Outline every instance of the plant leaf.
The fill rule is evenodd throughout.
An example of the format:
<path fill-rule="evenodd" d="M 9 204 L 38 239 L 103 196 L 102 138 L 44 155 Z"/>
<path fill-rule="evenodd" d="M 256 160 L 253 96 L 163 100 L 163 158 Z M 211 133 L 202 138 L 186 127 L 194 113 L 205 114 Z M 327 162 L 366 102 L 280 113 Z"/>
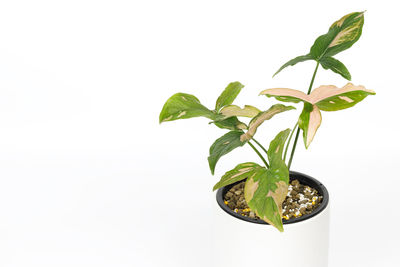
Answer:
<path fill-rule="evenodd" d="M 310 53 L 313 58 L 318 61 L 325 56 L 332 56 L 340 52 L 349 48 L 360 38 L 364 21 L 364 12 L 355 12 L 347 15 L 343 17 L 331 25 L 327 33 L 318 37 L 311 48 Z"/>
<path fill-rule="evenodd" d="M 230 131 L 215 141 L 210 148 L 209 153 L 210 151 L 210 155 L 208 158 L 209 166 L 212 174 L 214 174 L 215 168 L 216 165 L 219 159 L 224 155 L 230 152 L 236 148 L 244 145 L 247 142 L 244 142 L 240 141 L 240 136 L 244 133 L 241 131 Z"/>
<path fill-rule="evenodd" d="M 368 90 L 363 86 L 356 86 L 351 83 L 347 83 L 344 87 L 340 88 L 332 85 L 325 86 L 321 86 L 313 90 L 310 96 L 310 101 L 314 104 L 320 109 L 324 111 L 335 111 L 345 109 L 353 106 L 361 101 L 369 95 L 373 95 L 377 94 L 372 90 Z"/>
<path fill-rule="evenodd" d="M 253 106 L 249 105 L 245 105 L 243 109 L 238 106 L 234 105 L 229 105 L 224 107 L 220 110 L 220 114 L 224 115 L 227 119 L 228 117 L 237 116 L 253 118 L 254 117 L 261 112 L 259 109 Z"/>
<path fill-rule="evenodd" d="M 222 118 L 222 115 L 216 114 L 201 104 L 199 100 L 194 96 L 189 94 L 183 93 L 177 93 L 172 96 L 168 99 L 164 105 L 162 110 L 159 116 L 159 122 L 171 121 L 179 119 L 184 119 L 203 116 L 213 120 L 217 120 Z"/>
<path fill-rule="evenodd" d="M 274 97 L 279 100 L 287 102 L 296 102 L 303 101 L 305 104 L 302 112 L 299 118 L 299 126 L 303 131 L 303 136 L 306 149 L 309 146 L 315 135 L 315 134 L 321 123 L 322 118 L 319 110 L 328 111 L 335 111 L 351 107 L 363 100 L 366 96 L 375 94 L 374 90 L 369 90 L 362 86 L 356 86 L 351 83 L 347 83 L 344 87 L 340 88 L 332 85 L 327 85 L 321 86 L 313 90 L 310 95 L 309 95 L 297 90 L 285 88 L 276 88 L 264 90 L 260 93 L 269 97 Z"/>
<path fill-rule="evenodd" d="M 323 85 L 313 90 L 309 96 L 298 90 L 283 88 L 274 88 L 265 90 L 259 93 L 268 97 L 273 97 L 281 101 L 288 102 L 297 102 L 301 101 L 315 105 L 322 110 L 327 111 L 333 111 L 347 108 L 355 105 L 369 95 L 375 95 L 375 91 L 366 89 L 364 86 L 356 86 L 351 83 L 347 83 L 344 87 L 340 88 L 332 85 Z"/>
<path fill-rule="evenodd" d="M 297 90 L 286 88 L 270 88 L 272 89 L 267 89 L 260 92 L 260 95 L 265 95 L 268 97 L 273 97 L 280 101 L 285 102 L 290 102 L 297 103 L 301 101 L 308 101 L 309 96 L 307 96 L 304 92 Z"/>
<path fill-rule="evenodd" d="M 251 120 L 248 127 L 248 131 L 239 138 L 243 142 L 249 140 L 253 137 L 256 132 L 258 127 L 266 120 L 270 119 L 275 115 L 282 112 L 294 109 L 296 109 L 292 106 L 286 106 L 281 104 L 278 104 L 271 106 L 268 110 L 260 113 Z"/>
<path fill-rule="evenodd" d="M 299 121 L 299 128 L 303 130 L 303 137 L 304 143 L 306 148 L 308 148 L 314 137 L 321 123 L 322 119 L 322 117 L 320 111 L 317 106 L 308 103 L 304 103 L 304 107 L 302 113 L 300 114 Z"/>
<path fill-rule="evenodd" d="M 329 69 L 336 73 L 340 74 L 342 77 L 348 80 L 351 80 L 351 75 L 346 67 L 343 63 L 336 59 L 332 57 L 326 56 L 327 57 L 323 57 L 320 61 L 321 65 L 324 69 Z"/>
<path fill-rule="evenodd" d="M 240 92 L 241 90 L 244 86 L 239 82 L 233 82 L 228 85 L 218 98 L 216 102 L 215 110 L 218 112 L 224 106 L 232 104 L 235 99 Z"/>
<path fill-rule="evenodd" d="M 235 117 L 231 117 L 221 120 L 213 121 L 209 123 L 213 123 L 218 127 L 222 129 L 237 130 L 242 130 L 247 129 L 247 125 L 242 122 L 238 120 L 238 118 L 234 116 Z"/>
<path fill-rule="evenodd" d="M 222 187 L 242 180 L 247 178 L 254 174 L 258 169 L 262 169 L 264 167 L 262 167 L 256 163 L 250 162 L 246 162 L 248 163 L 243 163 L 239 164 L 233 169 L 227 172 L 223 175 L 218 183 L 213 187 L 213 191 L 214 191 Z"/>
<path fill-rule="evenodd" d="M 285 68 L 289 66 L 292 66 L 300 62 L 303 62 L 308 60 L 312 60 L 314 58 L 309 54 L 305 55 L 299 56 L 290 60 L 280 67 L 278 71 L 273 75 L 273 77 L 275 76 L 281 71 Z"/>
<path fill-rule="evenodd" d="M 268 223 L 276 227 L 279 231 L 283 232 L 282 215 L 282 204 L 286 197 L 288 191 L 289 173 L 288 169 L 285 163 L 282 159 L 282 154 L 285 142 L 290 132 L 290 129 L 286 129 L 278 134 L 271 143 L 268 151 L 268 155 L 270 163 L 270 168 L 268 169 L 262 168 L 253 173 L 247 180 L 245 184 L 245 199 L 250 208 L 261 218 Z"/>

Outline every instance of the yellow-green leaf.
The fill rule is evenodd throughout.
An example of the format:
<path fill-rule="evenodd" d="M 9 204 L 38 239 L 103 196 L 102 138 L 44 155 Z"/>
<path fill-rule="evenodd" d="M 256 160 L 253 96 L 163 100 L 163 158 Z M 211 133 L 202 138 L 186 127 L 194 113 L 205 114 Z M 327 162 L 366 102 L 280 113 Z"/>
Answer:
<path fill-rule="evenodd" d="M 241 90 L 244 86 L 239 82 L 232 82 L 227 86 L 218 98 L 216 102 L 215 110 L 218 112 L 224 106 L 232 104 L 235 99 L 240 92 Z"/>
<path fill-rule="evenodd" d="M 224 107 L 220 110 L 220 114 L 224 115 L 227 119 L 228 117 L 237 116 L 253 118 L 254 117 L 261 112 L 259 109 L 253 106 L 249 105 L 245 105 L 244 108 L 240 108 L 239 106 L 233 105 L 229 105 Z"/>
<path fill-rule="evenodd" d="M 184 119 L 203 116 L 213 120 L 217 120 L 222 118 L 222 115 L 216 114 L 201 104 L 199 100 L 194 96 L 189 94 L 183 93 L 177 93 L 172 96 L 168 99 L 164 105 L 162 110 L 159 116 L 159 123 L 180 119 Z"/>

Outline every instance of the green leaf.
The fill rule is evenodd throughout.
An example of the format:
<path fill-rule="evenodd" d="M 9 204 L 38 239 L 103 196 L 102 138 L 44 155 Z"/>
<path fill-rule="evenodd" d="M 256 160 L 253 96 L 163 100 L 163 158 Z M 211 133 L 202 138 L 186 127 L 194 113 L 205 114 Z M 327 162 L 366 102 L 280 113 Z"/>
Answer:
<path fill-rule="evenodd" d="M 229 105 L 224 107 L 220 110 L 220 114 L 224 115 L 227 119 L 229 117 L 236 116 L 247 117 L 252 118 L 261 112 L 259 109 L 253 106 L 249 105 L 245 105 L 243 109 L 238 106 L 234 105 Z"/>
<path fill-rule="evenodd" d="M 315 89 L 316 93 L 320 91 L 327 91 L 331 93 L 329 95 L 324 92 L 319 93 L 322 95 L 323 93 L 325 98 L 321 99 L 319 97 L 315 104 L 320 110 L 327 111 L 336 111 L 344 109 L 351 107 L 355 105 L 361 101 L 369 95 L 373 95 L 377 94 L 374 91 L 366 89 L 364 86 L 356 86 L 348 82 L 343 88 L 338 88 L 334 86 L 318 87 L 320 88 Z"/>
<path fill-rule="evenodd" d="M 283 232 L 282 215 L 282 204 L 286 197 L 288 191 L 289 173 L 288 169 L 282 158 L 282 154 L 285 143 L 290 132 L 290 129 L 286 129 L 278 134 L 271 143 L 268 151 L 268 155 L 270 163 L 270 168 L 268 169 L 263 168 L 256 171 L 246 180 L 244 192 L 245 194 L 245 199 L 250 208 L 262 219 L 275 227 L 280 231 Z"/>
<path fill-rule="evenodd" d="M 327 33 L 318 37 L 311 48 L 310 53 L 313 58 L 318 61 L 322 58 L 326 56 L 332 56 L 340 52 L 349 48 L 360 38 L 364 21 L 364 12 L 355 12 L 347 15 L 343 17 L 334 23 L 332 25 Z"/>
<path fill-rule="evenodd" d="M 242 163 L 238 165 L 233 169 L 227 172 L 222 176 L 220 180 L 213 188 L 214 191 L 224 186 L 240 181 L 249 177 L 254 174 L 257 170 L 264 168 L 262 167 L 256 163 L 250 162 L 246 162 L 248 163 Z"/>
<path fill-rule="evenodd" d="M 228 85 L 218 98 L 216 102 L 215 110 L 218 112 L 224 106 L 232 104 L 235 99 L 240 92 L 241 90 L 244 86 L 239 82 L 233 82 Z"/>
<path fill-rule="evenodd" d="M 295 58 L 290 60 L 280 67 L 278 71 L 273 75 L 273 77 L 275 76 L 281 71 L 285 68 L 289 66 L 292 66 L 300 62 L 303 62 L 308 60 L 312 60 L 314 58 L 309 54 L 305 55 L 299 56 Z"/>
<path fill-rule="evenodd" d="M 241 131 L 231 131 L 216 140 L 210 148 L 210 155 L 208 158 L 209 166 L 212 173 L 214 175 L 215 167 L 219 159 L 224 155 L 230 152 L 236 148 L 244 145 L 247 142 L 244 142 L 240 141 L 240 136 L 244 133 Z"/>
<path fill-rule="evenodd" d="M 299 128 L 303 130 L 303 137 L 304 143 L 306 148 L 308 148 L 314 137 L 321 123 L 322 119 L 321 113 L 320 112 L 318 108 L 314 105 L 308 103 L 304 103 L 304 107 L 302 113 L 300 114 L 299 121 Z"/>
<path fill-rule="evenodd" d="M 223 116 L 216 114 L 201 104 L 199 100 L 194 96 L 189 94 L 183 93 L 177 93 L 168 99 L 164 105 L 162 110 L 159 116 L 159 122 L 171 121 L 179 119 L 184 119 L 203 116 L 213 120 L 217 120 L 223 118 Z"/>
<path fill-rule="evenodd" d="M 242 130 L 247 129 L 247 125 L 239 121 L 237 117 L 229 117 L 229 118 L 221 120 L 219 120 L 211 122 L 209 123 L 213 123 L 218 127 L 222 129 L 237 130 Z"/>
<path fill-rule="evenodd" d="M 336 59 L 332 57 L 326 56 L 327 57 L 323 57 L 320 61 L 321 65 L 324 69 L 329 69 L 336 73 L 340 74 L 342 77 L 348 80 L 351 80 L 351 75 L 346 67 L 343 63 Z"/>
<path fill-rule="evenodd" d="M 258 127 L 266 120 L 270 119 L 275 115 L 282 112 L 294 109 L 296 109 L 292 106 L 286 106 L 281 104 L 277 104 L 272 106 L 268 109 L 269 110 L 260 113 L 251 120 L 248 127 L 248 131 L 244 134 L 242 135 L 240 139 L 241 141 L 245 141 L 249 140 L 253 137 L 256 132 Z"/>

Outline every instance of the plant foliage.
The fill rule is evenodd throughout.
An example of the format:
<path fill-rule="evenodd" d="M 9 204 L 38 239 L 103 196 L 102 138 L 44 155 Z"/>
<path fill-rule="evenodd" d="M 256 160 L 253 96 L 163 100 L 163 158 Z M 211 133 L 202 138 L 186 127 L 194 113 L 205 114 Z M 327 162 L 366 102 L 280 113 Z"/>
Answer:
<path fill-rule="evenodd" d="M 296 127 L 279 132 L 271 142 L 267 151 L 254 137 L 258 128 L 279 113 L 295 109 L 293 106 L 287 106 L 280 104 L 271 105 L 269 109 L 263 111 L 251 105 L 246 105 L 242 108 L 233 103 L 244 87 L 240 82 L 232 82 L 224 89 L 217 99 L 213 110 L 206 107 L 193 95 L 185 93 L 177 93 L 170 97 L 164 105 L 159 117 L 159 123 L 170 121 L 198 117 L 209 118 L 211 124 L 229 131 L 217 139 L 210 147 L 208 161 L 211 173 L 214 174 L 217 163 L 223 156 L 234 150 L 248 143 L 262 160 L 263 165 L 252 162 L 241 163 L 231 170 L 225 173 L 213 188 L 215 190 L 242 180 L 246 181 L 244 190 L 246 203 L 261 219 L 276 227 L 279 231 L 283 231 L 282 214 L 282 204 L 287 194 L 289 179 L 289 171 L 295 150 L 299 131 L 303 132 L 304 145 L 308 148 L 321 124 L 322 118 L 321 111 L 336 111 L 346 109 L 357 104 L 369 95 L 375 95 L 374 91 L 348 83 L 342 89 L 332 85 L 323 85 L 311 91 L 319 65 L 340 75 L 347 80 L 351 80 L 351 76 L 346 66 L 333 56 L 349 48 L 360 38 L 364 21 L 364 12 L 355 12 L 342 17 L 331 25 L 327 33 L 320 36 L 315 40 L 308 54 L 300 56 L 288 61 L 280 67 L 274 76 L 287 67 L 296 65 L 297 63 L 312 60 L 317 63 L 307 94 L 299 90 L 285 88 L 275 88 L 264 90 L 259 94 L 272 97 L 281 102 L 303 103 L 303 108 L 297 120 L 298 128 L 288 165 L 282 157 L 284 147 L 288 148 L 290 144 L 288 137 L 293 135 Z M 256 147 L 252 144 L 252 140 L 265 152 L 268 162 Z M 247 123 L 240 120 L 248 118 Z"/>

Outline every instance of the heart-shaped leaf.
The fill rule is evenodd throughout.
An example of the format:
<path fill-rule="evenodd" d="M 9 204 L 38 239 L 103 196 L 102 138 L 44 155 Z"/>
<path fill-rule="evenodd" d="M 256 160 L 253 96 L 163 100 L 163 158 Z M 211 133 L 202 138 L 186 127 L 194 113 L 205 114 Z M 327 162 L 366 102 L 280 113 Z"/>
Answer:
<path fill-rule="evenodd" d="M 228 85 L 218 98 L 216 102 L 215 110 L 218 112 L 224 106 L 232 104 L 235 99 L 240 92 L 241 90 L 244 86 L 239 82 L 233 82 Z"/>
<path fill-rule="evenodd" d="M 283 231 L 282 216 L 282 205 L 287 195 L 289 178 L 289 172 L 287 167 L 282 158 L 282 154 L 285 142 L 290 132 L 290 129 L 286 129 L 278 134 L 271 143 L 268 152 L 268 156 L 270 163 L 270 168 L 268 169 L 262 168 L 253 173 L 247 180 L 245 184 L 245 199 L 250 208 L 263 220 L 276 227 L 279 231 Z"/>
<path fill-rule="evenodd" d="M 244 145 L 247 142 L 244 142 L 240 141 L 240 136 L 244 133 L 241 131 L 231 131 L 216 140 L 210 148 L 210 155 L 208 158 L 209 166 L 212 174 L 214 174 L 215 168 L 216 165 L 219 159 L 224 155 L 230 152 L 236 148 Z"/>
<path fill-rule="evenodd" d="M 242 142 L 250 140 L 254 135 L 256 133 L 257 129 L 265 120 L 269 120 L 270 119 L 275 115 L 282 112 L 290 110 L 295 109 L 295 108 L 291 106 L 286 106 L 281 104 L 278 104 L 271 106 L 268 110 L 260 113 L 251 120 L 248 127 L 248 131 L 244 134 L 242 135 L 240 139 Z"/>
<path fill-rule="evenodd" d="M 250 162 L 246 162 L 248 163 L 242 163 L 238 165 L 233 169 L 227 172 L 222 176 L 220 180 L 213 188 L 214 191 L 222 187 L 242 180 L 252 176 L 258 170 L 264 168 L 262 167 L 256 163 Z"/>
<path fill-rule="evenodd" d="M 159 116 L 159 123 L 181 119 L 185 119 L 194 117 L 198 117 L 202 116 L 214 120 L 222 119 L 223 117 L 222 115 L 216 114 L 201 104 L 199 100 L 194 96 L 189 94 L 183 93 L 177 93 L 172 96 L 168 99 L 164 105 L 162 110 Z"/>

